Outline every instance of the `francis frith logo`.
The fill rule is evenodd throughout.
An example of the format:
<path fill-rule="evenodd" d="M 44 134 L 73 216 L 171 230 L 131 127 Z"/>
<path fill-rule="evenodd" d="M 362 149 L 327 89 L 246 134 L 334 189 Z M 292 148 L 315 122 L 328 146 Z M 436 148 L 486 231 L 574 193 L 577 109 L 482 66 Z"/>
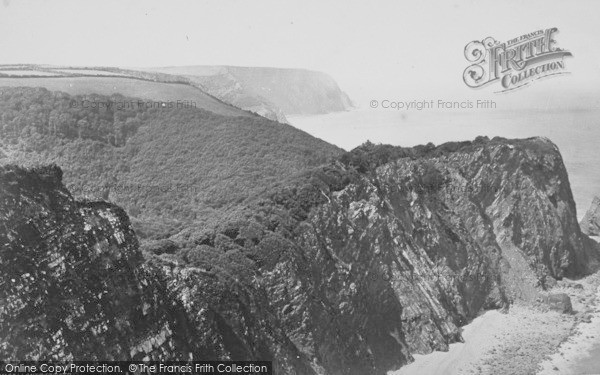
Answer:
<path fill-rule="evenodd" d="M 558 31 L 557 27 L 543 30 L 541 29 L 501 43 L 490 37 L 484 39 L 480 41 L 473 41 L 466 45 L 464 53 L 466 58 L 471 64 L 464 70 L 463 79 L 466 85 L 472 88 L 479 88 L 495 82 L 499 83 L 501 88 L 498 92 L 508 91 L 525 86 L 541 78 L 568 73 L 565 68 L 564 58 L 573 55 L 568 51 L 557 47 L 554 37 Z"/>

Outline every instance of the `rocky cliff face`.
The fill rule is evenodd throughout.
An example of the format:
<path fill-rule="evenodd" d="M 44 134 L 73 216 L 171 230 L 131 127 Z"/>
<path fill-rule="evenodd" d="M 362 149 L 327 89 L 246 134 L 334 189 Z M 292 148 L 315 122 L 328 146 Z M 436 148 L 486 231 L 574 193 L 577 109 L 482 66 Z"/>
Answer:
<path fill-rule="evenodd" d="M 55 166 L 30 172 L 17 168 L 8 167 L 0 169 L 1 255 L 0 308 L 2 340 L 0 348 L 3 358 L 34 359 L 51 355 L 68 358 L 89 353 L 95 348 L 97 357 L 112 357 L 124 349 L 119 340 L 133 334 L 130 310 L 134 305 L 135 277 L 131 274 L 142 259 L 137 251 L 137 241 L 122 210 L 103 204 L 76 204 L 61 182 L 62 171 Z M 110 331 L 110 338 L 101 338 L 109 328 L 107 322 L 115 320 L 110 328 L 119 327 Z"/>
<path fill-rule="evenodd" d="M 448 343 L 461 339 L 457 327 L 474 317 L 482 308 L 498 308 L 517 299 L 533 299 L 549 279 L 587 272 L 587 266 L 597 261 L 597 253 L 592 242 L 580 232 L 576 221 L 575 208 L 565 168 L 556 146 L 543 138 L 521 141 L 482 141 L 462 146 L 458 145 L 448 152 L 442 147 L 426 152 L 418 158 L 407 157 L 386 163 L 359 176 L 343 188 L 330 183 L 317 187 L 321 202 L 293 230 L 294 256 L 278 263 L 269 271 L 263 271 L 263 283 L 295 343 L 333 374 L 382 373 L 411 359 L 411 354 L 447 349 Z M 295 202 L 307 193 L 298 188 Z"/>
<path fill-rule="evenodd" d="M 580 224 L 582 232 L 588 235 L 592 236 L 596 236 L 600 235 L 600 197 L 594 197 L 594 198 L 590 207 L 584 216 Z"/>
<path fill-rule="evenodd" d="M 260 68 L 252 67 L 226 67 L 228 73 L 234 77 L 246 88 L 251 92 L 265 98 L 274 104 L 286 114 L 302 114 L 306 115 L 319 114 L 348 110 L 352 105 L 347 95 L 341 91 L 336 82 L 326 73 L 297 69 Z"/>
<path fill-rule="evenodd" d="M 597 265 L 597 248 L 579 229 L 566 171 L 557 148 L 546 139 L 478 141 L 407 150 L 374 146 L 355 151 L 331 165 L 310 171 L 248 203 L 248 208 L 238 221 L 223 224 L 206 232 L 191 227 L 174 238 L 168 252 L 142 262 L 136 242 L 120 209 L 107 204 L 75 203 L 54 176 L 11 168 L 2 171 L 2 248 L 2 295 L 1 328 L 7 344 L 1 347 L 6 358 L 80 356 L 91 352 L 98 357 L 133 356 L 156 358 L 221 358 L 274 360 L 279 374 L 383 374 L 412 360 L 412 354 L 446 349 L 450 343 L 461 339 L 458 327 L 474 317 L 481 309 L 506 307 L 516 299 L 532 299 L 553 278 L 580 275 Z M 26 346 L 19 337 L 31 337 L 48 345 Z M 108 271 L 123 275 L 124 281 L 112 285 Z M 63 310 L 39 310 L 50 299 Z M 73 279 L 78 287 L 68 294 L 64 285 Z M 70 328 L 64 314 L 74 314 L 75 328 Z M 35 331 L 42 320 L 51 328 Z M 40 259 L 55 258 L 47 268 Z"/>
<path fill-rule="evenodd" d="M 275 360 L 277 369 L 285 373 L 312 373 L 300 359 L 302 355 L 286 338 L 266 309 L 267 303 L 258 292 L 250 298 L 246 288 L 225 289 L 225 282 L 214 275 L 192 267 L 178 268 L 176 263 L 154 259 L 144 262 L 128 218 L 122 209 L 104 202 L 75 202 L 61 181 L 62 172 L 57 166 L 31 170 L 9 166 L 0 168 L 0 335 L 0 356 L 6 360 L 149 359 L 157 360 L 223 358 Z M 225 312 L 230 306 L 235 317 L 221 316 L 210 305 L 220 306 Z M 219 299 L 213 300 L 207 297 L 212 292 Z"/>

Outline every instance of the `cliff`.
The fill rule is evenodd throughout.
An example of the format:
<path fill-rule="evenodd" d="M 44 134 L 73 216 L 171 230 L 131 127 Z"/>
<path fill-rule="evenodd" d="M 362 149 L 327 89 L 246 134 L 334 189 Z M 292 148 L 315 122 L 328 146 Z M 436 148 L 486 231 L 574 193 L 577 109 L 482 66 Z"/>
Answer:
<path fill-rule="evenodd" d="M 193 84 L 197 86 L 219 99 L 240 108 L 256 113 L 265 118 L 282 123 L 288 123 L 286 115 L 282 109 L 278 107 L 266 97 L 260 95 L 243 83 L 235 76 L 225 69 L 221 69 L 218 74 L 205 76 L 191 75 L 184 76 Z"/>
<path fill-rule="evenodd" d="M 348 110 L 352 105 L 347 95 L 341 91 L 336 82 L 326 73 L 297 69 L 260 68 L 254 67 L 226 67 L 227 72 L 235 77 L 250 91 L 272 102 L 286 114 L 300 114 L 309 115 Z"/>
<path fill-rule="evenodd" d="M 311 373 L 299 359 L 301 355 L 286 338 L 266 310 L 267 303 L 257 291 L 250 299 L 247 295 L 249 286 L 227 289 L 229 281 L 192 267 L 178 269 L 175 263 L 153 259 L 144 261 L 127 215 L 119 207 L 103 202 L 76 202 L 61 182 L 63 172 L 56 166 L 27 170 L 12 166 L 0 167 L 0 295 L 0 356 L 7 360 L 147 359 L 158 360 L 176 359 L 237 358 L 275 360 L 277 369 L 286 373 Z M 212 303 L 223 308 L 232 307 L 235 318 L 221 315 L 210 307 Z M 236 335 L 243 332 L 252 340 L 247 342 Z"/>
<path fill-rule="evenodd" d="M 350 99 L 330 76 L 324 73 L 299 69 L 291 69 L 252 67 L 214 66 L 191 66 L 182 67 L 150 68 L 151 71 L 177 75 L 185 78 L 205 91 L 226 102 L 269 118 L 283 123 L 287 122 L 285 115 L 314 115 L 347 110 L 353 107 Z"/>
<path fill-rule="evenodd" d="M 1 349 L 5 358 L 85 356 L 108 358 L 133 356 L 155 358 L 221 358 L 274 360 L 277 374 L 383 374 L 412 360 L 412 354 L 446 349 L 450 343 L 461 339 L 459 328 L 483 309 L 507 307 L 512 301 L 533 299 L 553 279 L 584 274 L 598 265 L 598 249 L 579 229 L 567 174 L 557 147 L 544 138 L 521 140 L 494 139 L 406 149 L 366 144 L 332 163 L 297 176 L 246 202 L 247 207 L 237 221 L 221 223 L 209 231 L 191 227 L 172 238 L 168 246 L 154 248 L 144 262 L 126 218 L 118 208 L 105 203 L 76 203 L 60 183 L 58 170 L 26 171 L 10 166 L 1 171 L 2 267 L 2 304 L 0 328 L 7 339 Z M 18 337 L 27 337 L 39 345 L 26 346 Z M 124 278 L 117 284 L 107 270 Z M 79 286 L 70 293 L 69 282 Z M 41 320 L 49 329 L 39 330 Z"/>

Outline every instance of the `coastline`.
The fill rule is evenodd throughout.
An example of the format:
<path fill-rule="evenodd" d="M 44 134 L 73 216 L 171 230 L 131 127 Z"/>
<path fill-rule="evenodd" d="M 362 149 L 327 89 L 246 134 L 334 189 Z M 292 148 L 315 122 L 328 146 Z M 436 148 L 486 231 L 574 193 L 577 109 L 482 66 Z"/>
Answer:
<path fill-rule="evenodd" d="M 513 305 L 507 313 L 496 311 L 487 311 L 462 328 L 464 343 L 453 343 L 447 352 L 435 352 L 423 355 L 414 355 L 415 361 L 387 375 L 418 375 L 437 374 L 460 375 L 489 374 L 535 374 L 539 375 L 558 374 L 600 374 L 600 358 L 593 356 L 600 348 L 600 271 L 579 280 L 562 280 L 549 292 L 554 293 L 567 293 L 571 298 L 574 314 L 563 314 L 549 310 L 546 306 L 539 303 L 531 304 L 520 303 Z"/>
<path fill-rule="evenodd" d="M 568 375 L 595 374 L 600 374 L 600 329 L 600 273 L 598 272 L 581 280 L 584 287 L 593 290 L 594 286 L 596 291 L 587 297 L 579 297 L 579 301 L 574 301 L 574 307 L 576 312 L 580 314 L 580 319 L 572 334 L 562 343 L 555 353 L 540 364 L 540 370 L 537 375 L 561 374 Z"/>

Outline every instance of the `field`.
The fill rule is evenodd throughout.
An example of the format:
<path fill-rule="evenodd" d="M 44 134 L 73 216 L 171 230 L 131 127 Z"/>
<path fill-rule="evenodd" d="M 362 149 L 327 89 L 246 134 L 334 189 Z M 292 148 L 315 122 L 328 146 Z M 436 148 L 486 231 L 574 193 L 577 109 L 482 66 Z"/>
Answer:
<path fill-rule="evenodd" d="M 0 82 L 0 87 L 43 87 L 53 91 L 61 91 L 73 95 L 97 94 L 104 95 L 121 94 L 125 96 L 147 100 L 170 102 L 185 101 L 195 102 L 197 108 L 205 109 L 214 113 L 227 116 L 253 116 L 252 114 L 224 103 L 214 98 L 200 90 L 191 86 L 183 84 L 145 81 L 139 79 L 115 77 L 87 77 L 15 78 L 1 77 Z"/>

